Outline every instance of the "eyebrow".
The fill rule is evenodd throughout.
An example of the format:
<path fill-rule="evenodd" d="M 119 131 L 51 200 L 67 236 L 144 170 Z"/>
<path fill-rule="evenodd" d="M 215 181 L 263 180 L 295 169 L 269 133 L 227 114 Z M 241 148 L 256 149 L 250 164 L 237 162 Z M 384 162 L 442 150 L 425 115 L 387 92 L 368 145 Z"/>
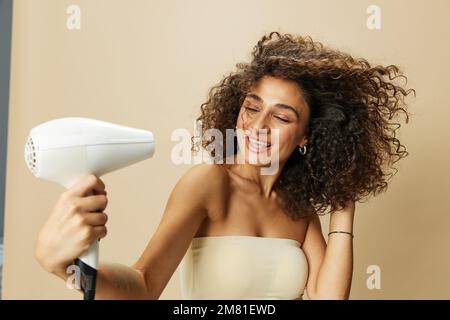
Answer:
<path fill-rule="evenodd" d="M 300 118 L 298 111 L 294 108 L 293 107 L 286 104 L 280 103 L 276 103 L 278 104 L 273 105 L 279 108 L 290 110 L 294 112 L 297 118 Z M 252 93 L 248 93 L 246 96 L 246 98 L 251 98 L 258 101 L 263 103 L 264 101 L 262 98 L 257 95 Z"/>

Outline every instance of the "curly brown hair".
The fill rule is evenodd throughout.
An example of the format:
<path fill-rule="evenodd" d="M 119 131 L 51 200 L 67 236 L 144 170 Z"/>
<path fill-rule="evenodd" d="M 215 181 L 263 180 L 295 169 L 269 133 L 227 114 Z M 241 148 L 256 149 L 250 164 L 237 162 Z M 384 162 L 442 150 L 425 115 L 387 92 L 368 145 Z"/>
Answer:
<path fill-rule="evenodd" d="M 284 212 L 294 220 L 322 213 L 329 207 L 333 211 L 344 207 L 348 201 L 363 201 L 365 197 L 386 191 L 388 180 L 398 171 L 392 165 L 409 154 L 396 136 L 400 124 L 393 120 L 403 112 L 407 124 L 409 118 L 404 98 L 414 90 L 404 88 L 393 80 L 401 77 L 408 81 L 396 65 L 383 66 L 371 64 L 362 58 L 355 58 L 349 54 L 329 48 L 307 37 L 272 32 L 261 38 L 253 49 L 251 63 L 237 63 L 237 70 L 224 77 L 219 84 L 211 88 L 206 102 L 201 105 L 201 115 L 196 119 L 201 121 L 201 133 L 213 128 L 219 129 L 225 137 L 226 129 L 234 129 L 242 103 L 249 88 L 265 75 L 295 81 L 300 87 L 310 109 L 310 115 L 307 127 L 308 151 L 304 157 L 298 151 L 294 151 L 286 162 L 274 187 L 280 196 Z M 212 140 L 202 140 L 202 147 L 206 148 Z M 227 149 L 227 141 L 223 141 L 223 154 Z M 233 150 L 237 150 L 237 142 L 235 138 Z M 193 138 L 192 150 L 195 151 L 196 145 Z M 214 150 L 209 150 L 210 155 L 214 157 Z"/>

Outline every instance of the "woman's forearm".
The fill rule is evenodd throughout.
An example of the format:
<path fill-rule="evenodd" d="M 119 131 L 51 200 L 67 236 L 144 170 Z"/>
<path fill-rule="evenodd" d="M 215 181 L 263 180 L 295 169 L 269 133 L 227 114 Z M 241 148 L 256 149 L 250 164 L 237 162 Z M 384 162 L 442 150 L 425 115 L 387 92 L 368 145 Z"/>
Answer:
<path fill-rule="evenodd" d="M 144 276 L 140 271 L 134 268 L 116 263 L 100 263 L 97 273 L 95 299 L 101 300 L 104 299 L 155 299 L 158 297 L 152 297 L 147 288 Z M 70 281 L 70 274 L 60 271 L 56 275 L 66 281 Z"/>
<path fill-rule="evenodd" d="M 319 271 L 316 286 L 316 299 L 349 299 L 353 269 L 353 243 L 351 235 L 343 233 L 331 233 L 328 238 L 328 242 L 325 256 Z M 353 233 L 354 204 L 352 204 L 339 212 L 331 213 L 330 218 L 330 224 L 329 231 L 343 231 Z"/>
<path fill-rule="evenodd" d="M 131 267 L 115 263 L 114 264 L 108 263 L 101 264 L 97 274 L 96 299 L 156 299 L 156 297 L 151 297 L 149 292 L 147 289 L 144 276 L 140 271 Z"/>

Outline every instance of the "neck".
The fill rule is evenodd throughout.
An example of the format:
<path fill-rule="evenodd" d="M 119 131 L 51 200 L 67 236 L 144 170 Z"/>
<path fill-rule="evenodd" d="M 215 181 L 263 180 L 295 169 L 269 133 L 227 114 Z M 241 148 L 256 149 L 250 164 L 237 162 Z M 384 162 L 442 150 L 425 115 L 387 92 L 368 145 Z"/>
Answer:
<path fill-rule="evenodd" d="M 260 194 L 269 199 L 272 195 L 274 186 L 283 168 L 283 164 L 280 163 L 278 170 L 277 169 L 275 173 L 266 175 L 261 174 L 261 169 L 265 167 L 261 166 L 245 163 L 242 159 L 239 153 L 235 157 L 236 161 L 237 160 L 233 166 L 234 173 L 238 175 L 256 187 Z"/>

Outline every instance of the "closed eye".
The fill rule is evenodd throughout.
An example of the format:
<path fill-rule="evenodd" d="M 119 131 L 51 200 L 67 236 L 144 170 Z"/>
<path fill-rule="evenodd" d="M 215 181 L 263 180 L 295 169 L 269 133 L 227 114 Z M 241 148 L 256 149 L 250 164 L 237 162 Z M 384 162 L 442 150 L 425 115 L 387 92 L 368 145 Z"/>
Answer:
<path fill-rule="evenodd" d="M 289 123 L 289 120 L 287 119 L 276 116 L 274 117 L 281 121 L 285 123 Z"/>
<path fill-rule="evenodd" d="M 245 109 L 250 112 L 258 112 L 259 110 L 255 108 L 247 106 L 246 105 Z"/>

